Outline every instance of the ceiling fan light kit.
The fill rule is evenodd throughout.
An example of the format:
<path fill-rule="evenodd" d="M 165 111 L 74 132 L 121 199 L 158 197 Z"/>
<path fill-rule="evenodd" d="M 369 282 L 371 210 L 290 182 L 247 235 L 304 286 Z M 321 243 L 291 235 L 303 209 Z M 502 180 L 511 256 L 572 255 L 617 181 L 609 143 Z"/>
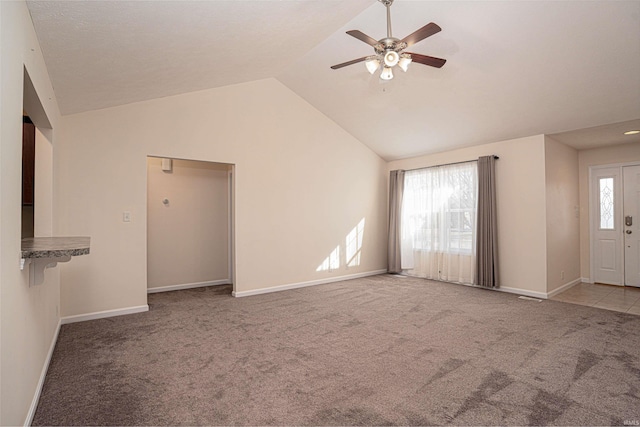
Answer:
<path fill-rule="evenodd" d="M 401 40 L 392 36 L 390 8 L 394 0 L 378 0 L 387 8 L 387 37 L 380 40 L 376 40 L 358 30 L 351 30 L 346 33 L 368 44 L 373 47 L 375 51 L 375 55 L 371 56 L 367 56 L 332 66 L 331 69 L 339 69 L 357 63 L 364 61 L 368 71 L 373 75 L 383 64 L 383 69 L 380 75 L 381 79 L 387 81 L 393 79 L 393 69 L 396 65 L 405 72 L 407 71 L 409 66 L 413 61 L 425 65 L 440 68 L 447 62 L 444 59 L 403 51 L 408 47 L 442 30 L 438 25 L 432 22 L 428 24 Z"/>
<path fill-rule="evenodd" d="M 381 79 L 387 81 L 393 79 L 393 73 L 392 69 L 388 67 L 384 67 L 384 68 L 380 76 Z"/>
<path fill-rule="evenodd" d="M 385 53 L 384 58 L 384 62 L 387 67 L 393 67 L 398 64 L 400 57 L 398 53 L 392 50 L 390 50 Z"/>
<path fill-rule="evenodd" d="M 377 56 L 372 56 L 367 58 L 365 64 L 368 71 L 372 74 L 373 74 L 379 69 L 380 65 L 380 61 Z"/>
<path fill-rule="evenodd" d="M 412 61 L 412 59 L 410 55 L 405 53 L 400 54 L 400 61 L 399 59 L 398 66 L 405 72 L 407 72 L 408 68 Z"/>

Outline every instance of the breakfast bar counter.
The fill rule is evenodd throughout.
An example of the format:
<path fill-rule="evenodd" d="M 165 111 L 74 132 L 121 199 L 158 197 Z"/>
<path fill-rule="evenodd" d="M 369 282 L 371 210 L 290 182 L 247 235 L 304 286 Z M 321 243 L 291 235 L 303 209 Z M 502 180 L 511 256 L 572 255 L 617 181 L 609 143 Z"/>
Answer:
<path fill-rule="evenodd" d="M 71 237 L 38 237 L 21 239 L 21 258 L 20 269 L 24 269 L 25 264 L 30 264 L 30 275 L 29 280 L 30 286 L 41 284 L 44 280 L 44 269 L 54 267 L 60 262 L 68 262 L 74 256 L 86 255 L 90 253 L 90 237 L 80 236 L 75 236 Z"/>

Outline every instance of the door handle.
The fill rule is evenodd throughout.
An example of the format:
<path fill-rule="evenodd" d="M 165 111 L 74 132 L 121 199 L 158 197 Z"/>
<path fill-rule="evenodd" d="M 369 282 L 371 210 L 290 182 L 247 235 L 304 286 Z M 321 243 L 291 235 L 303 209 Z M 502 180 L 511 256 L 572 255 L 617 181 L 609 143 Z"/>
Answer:
<path fill-rule="evenodd" d="M 632 234 L 632 230 L 626 230 L 626 232 L 625 230 L 626 234 Z"/>

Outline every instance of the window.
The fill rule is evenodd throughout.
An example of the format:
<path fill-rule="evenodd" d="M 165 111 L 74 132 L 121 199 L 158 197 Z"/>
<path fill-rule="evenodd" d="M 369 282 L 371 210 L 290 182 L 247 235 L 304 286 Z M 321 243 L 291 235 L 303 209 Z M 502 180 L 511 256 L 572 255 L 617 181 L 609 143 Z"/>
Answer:
<path fill-rule="evenodd" d="M 614 177 L 606 177 L 604 178 L 599 178 L 599 199 L 600 221 L 600 230 L 613 230 L 615 225 L 614 220 L 615 216 L 614 201 Z"/>
<path fill-rule="evenodd" d="M 405 176 L 401 223 L 402 242 L 401 249 L 402 268 L 408 273 L 422 277 L 465 283 L 472 283 L 475 263 L 475 239 L 477 196 L 477 162 L 470 162 L 460 164 L 415 170 L 406 172 Z"/>

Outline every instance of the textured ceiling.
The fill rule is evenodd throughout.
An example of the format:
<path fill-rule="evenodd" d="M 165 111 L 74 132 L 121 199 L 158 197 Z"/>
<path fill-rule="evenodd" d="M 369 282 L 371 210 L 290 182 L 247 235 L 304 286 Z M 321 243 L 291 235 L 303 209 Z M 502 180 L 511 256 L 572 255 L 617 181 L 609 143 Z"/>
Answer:
<path fill-rule="evenodd" d="M 576 149 L 611 143 L 620 131 L 612 124 L 640 119 L 640 1 L 452 1 L 396 0 L 391 10 L 394 36 L 401 38 L 433 20 L 443 31 L 411 47 L 411 51 L 448 59 L 442 70 L 413 63 L 407 73 L 398 72 L 392 81 L 381 85 L 379 78 L 368 74 L 362 63 L 332 71 L 329 66 L 373 53 L 372 47 L 344 33 L 355 28 L 379 40 L 387 34 L 385 8 L 374 0 L 305 0 L 217 1 L 172 1 L 32 1 L 28 3 L 62 113 L 67 114 L 274 76 L 387 160 L 537 134 L 561 134 L 557 139 L 571 142 Z M 599 133 L 590 140 L 588 131 L 581 131 L 575 139 L 565 132 L 595 127 Z"/>
<path fill-rule="evenodd" d="M 250 1 L 244 0 L 222 1 L 55 1 L 27 1 L 62 114 L 68 114 L 266 78 L 273 77 L 376 0 L 342 0 Z"/>

